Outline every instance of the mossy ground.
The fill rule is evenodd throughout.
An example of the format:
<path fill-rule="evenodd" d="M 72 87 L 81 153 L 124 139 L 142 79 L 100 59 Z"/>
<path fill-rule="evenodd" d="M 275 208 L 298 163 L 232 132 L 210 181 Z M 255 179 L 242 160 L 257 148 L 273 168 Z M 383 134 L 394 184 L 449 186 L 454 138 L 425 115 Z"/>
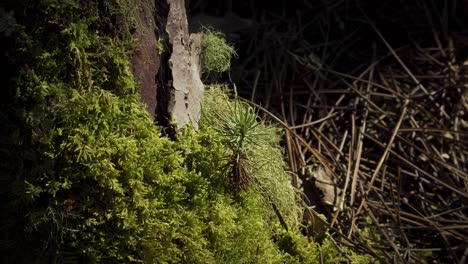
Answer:
<path fill-rule="evenodd" d="M 234 104 L 218 87 L 207 91 L 203 115 L 198 133 L 188 126 L 174 141 L 162 136 L 139 100 L 135 82 L 129 68 L 128 44 L 120 34 L 113 35 L 104 21 L 113 21 L 108 17 L 101 17 L 99 2 L 40 0 L 33 6 L 16 6 L 15 15 L 17 26 L 8 39 L 15 41 L 16 46 L 7 52 L 8 63 L 19 70 L 6 81 L 4 93 L 9 99 L 2 106 L 1 175 L 3 183 L 1 192 L 2 208 L 1 229 L 2 259 L 4 263 L 125 263 L 135 262 L 156 263 L 312 263 L 318 261 L 320 255 L 330 263 L 341 257 L 328 239 L 323 245 L 308 241 L 299 232 L 295 193 L 289 185 L 280 147 L 278 129 L 259 121 L 256 135 L 249 147 L 249 158 L 255 165 L 252 174 L 262 183 L 288 224 L 289 231 L 284 230 L 263 194 L 254 187 L 239 190 L 233 187 L 228 168 L 233 150 L 226 135 L 219 132 L 220 116 Z M 119 2 L 108 2 L 116 9 Z"/>

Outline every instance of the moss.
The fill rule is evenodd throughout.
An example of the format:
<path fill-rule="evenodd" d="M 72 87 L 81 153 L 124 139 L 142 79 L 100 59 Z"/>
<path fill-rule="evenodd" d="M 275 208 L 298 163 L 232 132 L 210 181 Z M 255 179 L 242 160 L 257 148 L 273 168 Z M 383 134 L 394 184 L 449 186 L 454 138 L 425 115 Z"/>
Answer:
<path fill-rule="evenodd" d="M 0 7 L 0 34 L 4 34 L 7 38 L 8 37 L 14 32 L 15 32 L 17 26 L 16 21 L 14 17 L 14 13 L 11 11 L 7 13 L 3 7 Z"/>
<path fill-rule="evenodd" d="M 165 46 L 163 39 L 159 38 L 161 39 L 158 39 L 157 44 L 157 48 L 156 46 L 159 55 L 161 55 L 165 52 L 165 48 L 164 44 Z"/>
<path fill-rule="evenodd" d="M 101 23 L 108 20 L 96 16 L 96 1 L 79 1 L 91 9 L 78 8 L 78 1 L 62 1 L 43 0 L 36 2 L 37 13 L 31 18 L 17 18 L 17 48 L 8 62 L 22 69 L 11 79 L 9 103 L 1 106 L 1 119 L 5 133 L 11 139 L 1 141 L 3 187 L 1 194 L 9 202 L 4 204 L 1 221 L 2 238 L 9 246 L 2 255 L 3 263 L 142 263 L 278 263 L 307 262 L 317 256 L 318 243 L 308 243 L 298 231 L 298 210 L 295 204 L 295 193 L 289 186 L 281 151 L 279 130 L 272 125 L 261 123 L 252 107 L 229 98 L 221 88 L 213 88 L 207 94 L 199 133 L 189 127 L 174 141 L 162 136 L 140 101 L 129 65 L 128 46 L 119 36 L 98 29 L 107 28 Z M 232 154 L 239 151 L 247 155 L 252 165 L 250 173 L 263 187 L 255 185 L 242 189 L 233 188 L 230 171 Z M 234 140 L 240 120 L 229 119 L 233 110 L 252 116 L 244 144 Z M 272 207 L 273 202 L 290 229 L 285 231 Z M 59 29 L 50 29 L 51 18 Z M 223 118 L 235 126 L 225 126 Z M 222 133 L 226 129 L 234 129 L 234 133 Z"/>
<path fill-rule="evenodd" d="M 209 28 L 204 28 L 202 43 L 202 69 L 203 73 L 221 73 L 226 71 L 230 68 L 231 60 L 233 57 L 237 56 L 234 49 L 231 45 L 227 44 L 224 38 L 222 33 Z"/>
<path fill-rule="evenodd" d="M 215 139 L 211 137 L 211 142 L 218 142 L 219 146 L 217 160 L 222 160 L 223 156 L 228 157 L 239 151 L 245 154 L 250 160 L 248 171 L 255 180 L 249 187 L 240 190 L 234 186 L 230 179 L 231 175 L 229 169 L 221 174 L 223 184 L 230 184 L 229 192 L 233 193 L 234 197 L 241 197 L 255 203 L 246 207 L 255 210 L 243 215 L 248 218 L 257 215 L 264 224 L 248 231 L 259 237 L 263 237 L 268 243 L 259 248 L 269 248 L 274 249 L 263 257 L 275 263 L 321 263 L 321 259 L 328 263 L 346 262 L 351 263 L 372 263 L 375 259 L 371 256 L 357 253 L 347 248 L 342 250 L 351 258 L 347 258 L 337 248 L 328 234 L 322 243 L 309 240 L 301 234 L 300 229 L 301 210 L 296 203 L 296 193 L 289 183 L 289 176 L 283 159 L 284 155 L 279 144 L 282 135 L 280 130 L 273 124 L 268 124 L 261 121 L 253 108 L 235 98 L 230 100 L 228 87 L 221 85 L 212 85 L 206 90 L 200 129 L 201 136 L 206 133 L 216 135 Z M 271 205 L 276 205 L 288 228 L 288 231 L 281 224 Z M 253 118 L 256 125 L 242 126 L 244 122 L 250 123 Z M 240 133 L 247 137 L 244 142 L 240 142 Z M 217 166 L 210 165 L 206 169 L 210 171 Z M 206 153 L 209 148 L 199 154 Z M 231 165 L 226 157 L 227 165 Z M 236 240 L 237 247 L 241 244 Z M 203 160 L 201 156 L 196 161 Z M 210 145 L 204 142 L 203 146 Z M 252 114 L 252 118 L 246 118 Z M 250 223 L 255 222 L 251 218 Z"/>
<path fill-rule="evenodd" d="M 214 85 L 210 87 L 205 95 L 206 99 L 204 105 L 201 123 L 209 123 L 210 127 L 222 135 L 223 143 L 227 148 L 226 157 L 230 157 L 241 158 L 245 160 L 245 170 L 249 177 L 253 178 L 250 187 L 260 194 L 259 198 L 263 203 L 263 207 L 270 208 L 269 212 L 273 213 L 271 209 L 273 203 L 279 210 L 281 215 L 285 217 L 286 224 L 294 228 L 298 226 L 298 218 L 300 218 L 300 210 L 296 204 L 295 200 L 296 194 L 293 188 L 289 184 L 289 176 L 286 171 L 286 165 L 283 158 L 284 156 L 279 143 L 281 139 L 281 133 L 279 129 L 272 124 L 266 124 L 261 122 L 255 109 L 245 103 L 238 100 L 230 100 L 227 95 L 227 90 L 226 86 Z M 278 217 L 273 215 L 269 217 Z M 231 183 L 233 179 L 229 179 Z"/>

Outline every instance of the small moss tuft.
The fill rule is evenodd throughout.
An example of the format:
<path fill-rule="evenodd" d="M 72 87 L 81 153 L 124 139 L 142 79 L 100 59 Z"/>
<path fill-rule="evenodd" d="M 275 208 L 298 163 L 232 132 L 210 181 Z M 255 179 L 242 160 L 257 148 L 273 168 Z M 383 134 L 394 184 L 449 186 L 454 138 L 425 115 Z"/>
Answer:
<path fill-rule="evenodd" d="M 202 43 L 203 52 L 202 53 L 202 63 L 203 73 L 211 73 L 215 72 L 220 73 L 227 71 L 230 67 L 231 61 L 232 58 L 237 56 L 237 55 L 233 47 L 226 42 L 222 33 L 214 30 L 210 28 L 204 28 L 204 33 Z"/>

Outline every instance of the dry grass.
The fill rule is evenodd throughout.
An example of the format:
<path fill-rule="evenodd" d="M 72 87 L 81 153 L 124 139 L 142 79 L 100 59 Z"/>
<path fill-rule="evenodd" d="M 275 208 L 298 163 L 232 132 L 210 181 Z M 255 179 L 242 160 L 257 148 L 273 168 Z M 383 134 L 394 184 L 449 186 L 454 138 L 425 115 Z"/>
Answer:
<path fill-rule="evenodd" d="M 460 21 L 463 1 L 424 1 L 420 0 L 384 6 L 357 5 L 354 1 L 322 1 L 323 6 L 308 5 L 292 19 L 270 15 L 269 23 L 253 31 L 242 47 L 241 62 L 234 66 L 232 74 L 241 96 L 262 106 L 266 116 L 274 116 L 286 129 L 285 144 L 290 167 L 295 176 L 292 182 L 299 188 L 313 182 L 310 167 L 319 163 L 333 179 L 338 192 L 334 208 L 324 204 L 309 192 L 307 197 L 317 205 L 316 209 L 327 215 L 329 226 L 336 232 L 339 245 L 352 243 L 359 249 L 403 263 L 421 262 L 424 256 L 439 262 L 463 263 L 467 260 L 468 222 L 468 191 L 467 154 L 468 62 L 466 58 L 466 43 L 461 35 L 468 27 Z M 365 219 L 370 219 L 373 230 L 379 234 L 379 243 L 370 243 L 371 238 L 362 232 L 367 225 Z"/>

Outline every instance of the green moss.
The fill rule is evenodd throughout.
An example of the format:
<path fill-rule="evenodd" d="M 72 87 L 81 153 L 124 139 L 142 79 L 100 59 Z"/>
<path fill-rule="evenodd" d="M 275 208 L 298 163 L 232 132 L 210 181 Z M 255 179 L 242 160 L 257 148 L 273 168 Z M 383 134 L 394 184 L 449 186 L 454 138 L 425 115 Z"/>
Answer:
<path fill-rule="evenodd" d="M 221 73 L 226 71 L 230 68 L 231 60 L 233 57 L 237 56 L 234 49 L 231 45 L 227 44 L 222 33 L 221 33 L 209 28 L 205 28 L 203 33 L 202 46 L 202 69 L 203 73 Z"/>
<path fill-rule="evenodd" d="M 279 129 L 272 124 L 267 124 L 260 121 L 255 110 L 248 105 L 236 99 L 230 99 L 228 95 L 229 91 L 226 86 L 212 84 L 206 92 L 200 129 L 200 134 L 209 133 L 217 134 L 215 141 L 212 137 L 210 142 L 218 142 L 222 147 L 218 151 L 218 159 L 230 156 L 237 152 L 245 154 L 251 162 L 248 169 L 256 181 L 245 190 L 240 190 L 240 196 L 254 201 L 254 205 L 248 205 L 256 211 L 244 215 L 248 217 L 259 214 L 261 220 L 268 228 L 264 231 L 265 241 L 274 242 L 272 246 L 274 250 L 267 254 L 269 260 L 275 260 L 270 263 L 321 263 L 322 259 L 326 263 L 372 263 L 374 259 L 368 255 L 360 254 L 347 248 L 342 249 L 351 258 L 349 259 L 337 249 L 330 236 L 326 237 L 322 243 L 311 241 L 299 232 L 301 214 L 296 202 L 296 193 L 289 183 L 289 176 L 283 158 L 283 154 L 279 144 L 282 135 Z M 271 206 L 272 202 L 276 205 L 290 230 L 284 229 Z M 233 176 L 228 172 L 221 174 L 224 179 L 224 184 L 231 183 L 230 192 L 238 192 L 229 177 Z M 208 170 L 217 166 L 207 166 Z M 256 233 L 262 228 L 258 225 Z M 241 141 L 241 135 L 247 138 Z M 262 237 L 261 233 L 256 236 Z"/>
<path fill-rule="evenodd" d="M 0 218 L 2 241 L 10 247 L 1 254 L 5 263 L 232 263 L 306 263 L 317 258 L 319 245 L 307 241 L 298 231 L 298 209 L 295 203 L 295 192 L 290 188 L 279 142 L 281 136 L 278 129 L 259 120 L 254 109 L 236 100 L 231 100 L 220 87 L 208 90 L 198 133 L 189 126 L 174 142 L 162 136 L 140 101 L 129 64 L 128 46 L 118 34 L 105 33 L 104 18 L 97 17 L 95 1 L 80 1 L 87 9 L 78 8 L 78 1 L 61 1 L 44 0 L 36 2 L 37 13 L 32 17 L 17 18 L 17 50 L 10 50 L 9 62 L 20 68 L 7 87 L 11 92 L 8 104 L 1 106 L 1 119 L 6 137 L 2 137 L 0 148 L 2 155 L 2 197 L 9 202 L 2 204 L 4 217 Z M 250 164 L 249 173 L 259 182 L 243 189 L 234 188 L 232 178 L 232 154 L 247 154 Z M 275 205 L 290 229 L 285 232 L 271 203 Z M 250 116 L 247 129 L 240 129 L 243 114 Z M 330 245 L 325 251 L 333 260 L 338 252 Z M 50 21 L 60 28 L 50 30 Z"/>
<path fill-rule="evenodd" d="M 3 34 L 8 37 L 14 32 L 15 32 L 17 26 L 16 21 L 14 17 L 14 13 L 11 11 L 7 13 L 3 7 L 0 7 L 0 34 Z"/>
<path fill-rule="evenodd" d="M 287 225 L 293 227 L 297 227 L 300 216 L 300 210 L 296 204 L 296 194 L 294 190 L 289 184 L 289 176 L 286 171 L 286 166 L 283 153 L 279 143 L 281 136 L 280 130 L 272 124 L 266 124 L 261 122 L 255 109 L 245 103 L 238 100 L 230 100 L 226 93 L 228 88 L 218 85 L 214 85 L 206 92 L 201 124 L 208 123 L 210 127 L 221 135 L 223 144 L 227 146 L 226 157 L 232 157 L 245 160 L 245 171 L 252 180 L 250 187 L 260 194 L 259 198 L 263 203 L 263 207 L 271 209 L 267 212 L 272 213 L 272 203 L 278 208 Z M 232 178 L 228 169 L 227 173 Z M 231 183 L 234 179 L 228 179 Z M 278 217 L 272 215 L 268 217 Z"/>
<path fill-rule="evenodd" d="M 164 41 L 162 39 L 158 39 L 157 44 L 157 48 L 156 46 L 159 55 L 162 55 L 165 51 Z"/>

